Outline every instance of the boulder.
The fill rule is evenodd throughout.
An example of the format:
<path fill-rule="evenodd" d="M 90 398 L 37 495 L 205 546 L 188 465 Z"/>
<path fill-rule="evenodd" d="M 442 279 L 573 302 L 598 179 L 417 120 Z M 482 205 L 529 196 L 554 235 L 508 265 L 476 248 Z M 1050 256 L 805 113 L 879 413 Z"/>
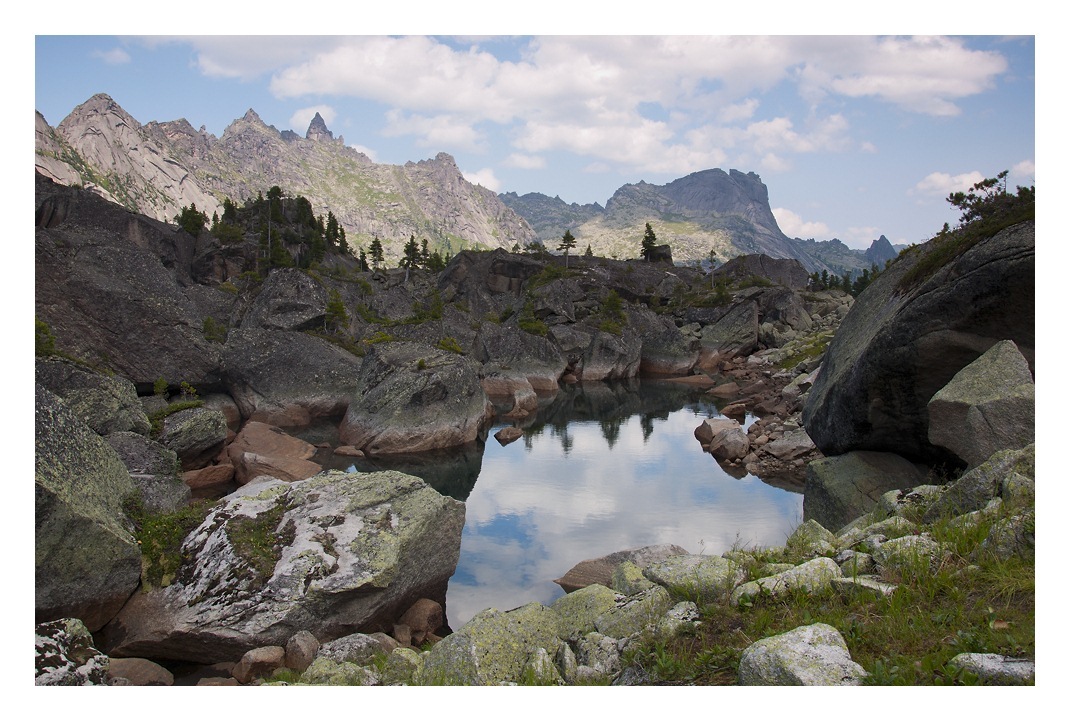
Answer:
<path fill-rule="evenodd" d="M 716 433 L 709 443 L 709 452 L 720 461 L 738 461 L 748 454 L 750 450 L 750 441 L 748 435 L 738 424 L 735 428 L 725 428 Z"/>
<path fill-rule="evenodd" d="M 737 586 L 730 596 L 731 606 L 738 606 L 741 602 L 767 593 L 774 597 L 786 594 L 798 589 L 814 592 L 828 588 L 834 578 L 842 577 L 842 572 L 833 560 L 825 557 L 819 557 L 771 576 L 761 578 Z"/>
<path fill-rule="evenodd" d="M 746 573 L 739 565 L 723 557 L 689 554 L 673 556 L 650 565 L 643 571 L 644 576 L 653 582 L 668 589 L 676 596 L 685 598 L 696 602 L 711 603 L 726 598 L 731 591 L 746 579 Z"/>
<path fill-rule="evenodd" d="M 58 397 L 37 385 L 35 405 L 35 617 L 40 622 L 66 617 L 80 618 L 91 631 L 96 631 L 111 619 L 137 587 L 141 572 L 141 553 L 123 509 L 123 503 L 135 493 L 135 487 L 121 460 L 104 440 L 70 412 Z"/>
<path fill-rule="evenodd" d="M 1013 341 L 1032 368 L 1035 342 L 1035 230 L 1032 221 L 1006 228 L 942 265 L 913 279 L 906 274 L 929 260 L 941 241 L 936 239 L 905 254 L 883 271 L 858 298 L 841 324 L 824 357 L 822 369 L 811 390 L 803 412 L 803 424 L 819 449 L 826 455 L 838 455 L 857 450 L 893 452 L 912 461 L 932 464 L 957 462 L 954 455 L 930 442 L 928 402 L 960 371 L 1001 340 Z"/>
<path fill-rule="evenodd" d="M 998 342 L 976 360 L 957 373 L 928 403 L 929 423 L 929 442 L 953 452 L 971 467 L 975 467 L 1000 450 L 1021 448 L 1034 442 L 1035 388 L 1028 362 L 1011 340 Z"/>
<path fill-rule="evenodd" d="M 739 355 L 748 355 L 758 348 L 758 304 L 753 301 L 745 301 L 733 305 L 729 311 L 717 321 L 704 327 L 702 333 L 701 342 L 702 362 L 707 363 L 716 358 L 729 358 Z"/>
<path fill-rule="evenodd" d="M 234 479 L 240 486 L 260 476 L 265 475 L 288 481 L 300 480 L 317 474 L 322 470 L 321 466 L 309 460 L 316 454 L 316 446 L 288 434 L 276 426 L 256 421 L 248 421 L 226 450 L 234 469 Z"/>
<path fill-rule="evenodd" d="M 435 645 L 426 656 L 423 664 L 413 677 L 416 685 L 447 685 L 484 686 L 521 682 L 523 670 L 534 653 L 540 648 L 556 653 L 561 644 L 561 619 L 555 611 L 538 603 L 531 603 L 505 613 L 493 608 L 480 612 L 460 629 Z"/>
<path fill-rule="evenodd" d="M 344 662 L 362 664 L 368 663 L 379 653 L 383 651 L 380 641 L 372 636 L 362 633 L 354 633 L 329 641 L 321 646 L 317 657 L 340 663 Z"/>
<path fill-rule="evenodd" d="M 127 431 L 110 433 L 105 439 L 122 461 L 141 496 L 142 507 L 150 513 L 169 513 L 187 505 L 191 497 L 191 490 L 178 475 L 178 458 L 175 452 L 142 435 Z"/>
<path fill-rule="evenodd" d="M 561 350 L 552 340 L 525 332 L 515 325 L 490 323 L 482 323 L 473 343 L 472 358 L 483 365 L 486 378 L 497 383 L 486 389 L 488 395 L 511 394 L 514 389 L 508 386 L 511 381 L 517 388 L 531 389 L 537 393 L 553 393 L 557 391 L 559 379 L 566 369 L 567 361 Z"/>
<path fill-rule="evenodd" d="M 128 685 L 137 686 L 174 686 L 174 677 L 172 673 L 162 666 L 148 659 L 140 658 L 112 658 L 109 662 L 108 678 L 110 683 L 114 684 L 114 680 L 120 678 L 128 681 Z"/>
<path fill-rule="evenodd" d="M 620 596 L 612 590 L 599 584 L 591 584 L 557 599 L 551 607 L 562 619 L 561 637 L 566 640 L 574 641 L 595 630 L 597 619 L 615 607 Z"/>
<path fill-rule="evenodd" d="M 243 328 L 230 332 L 224 351 L 226 389 L 240 410 L 242 417 L 284 427 L 305 426 L 314 418 L 339 417 L 344 413 L 351 399 L 359 395 L 362 387 L 358 382 L 362 360 L 349 352 L 325 340 L 302 332 L 253 328 Z"/>
<path fill-rule="evenodd" d="M 715 436 L 724 431 L 728 431 L 741 429 L 740 423 L 736 420 L 728 418 L 710 418 L 705 420 L 695 429 L 694 434 L 697 440 L 704 446 L 709 446 Z"/>
<path fill-rule="evenodd" d="M 63 618 L 36 625 L 35 630 L 35 686 L 79 686 L 108 684 L 109 658 L 95 648 L 92 636 L 84 624 L 76 618 Z"/>
<path fill-rule="evenodd" d="M 480 384 L 478 364 L 466 357 L 418 343 L 393 342 L 374 345 L 365 358 L 358 383 L 366 391 L 349 408 L 339 428 L 339 436 L 342 442 L 360 449 L 368 456 L 414 453 L 465 445 L 479 439 L 494 412 Z"/>
<path fill-rule="evenodd" d="M 182 480 L 190 489 L 193 498 L 207 498 L 225 494 L 234 488 L 235 468 L 231 463 L 227 462 L 181 473 Z"/>
<path fill-rule="evenodd" d="M 265 646 L 247 651 L 231 671 L 233 676 L 240 684 L 247 684 L 256 679 L 270 676 L 276 670 L 284 667 L 285 657 L 285 649 L 281 646 Z"/>
<path fill-rule="evenodd" d="M 994 454 L 986 461 L 947 485 L 943 494 L 928 507 L 922 519 L 926 523 L 931 523 L 942 517 L 953 517 L 984 508 L 991 500 L 999 496 L 1005 480 L 1016 475 L 1028 479 L 1036 479 L 1036 446 L 1032 444 L 1022 449 L 1001 451 Z"/>
<path fill-rule="evenodd" d="M 410 628 L 412 645 L 420 646 L 431 635 L 437 635 L 445 624 L 444 611 L 441 603 L 427 598 L 416 601 L 399 619 L 399 623 L 406 625 Z"/>
<path fill-rule="evenodd" d="M 984 684 L 1005 686 L 1012 685 L 1033 685 L 1035 681 L 1035 663 L 1025 659 L 1017 659 L 998 654 L 984 653 L 961 653 L 948 660 L 949 669 L 964 671 L 974 674 Z"/>
<path fill-rule="evenodd" d="M 673 544 L 662 544 L 615 552 L 598 558 L 581 561 L 562 576 L 553 581 L 568 593 L 592 584 L 597 584 L 607 587 L 611 587 L 614 572 L 620 564 L 629 561 L 642 569 L 653 563 L 675 555 L 686 554 L 686 550 Z"/>
<path fill-rule="evenodd" d="M 301 630 L 293 636 L 286 642 L 284 662 L 285 667 L 301 673 L 308 668 L 319 652 L 320 644 L 315 635 L 306 630 Z"/>
<path fill-rule="evenodd" d="M 227 420 L 221 412 L 203 408 L 188 408 L 171 414 L 164 419 L 159 439 L 159 443 L 177 454 L 183 472 L 205 466 L 222 450 L 228 436 Z"/>
<path fill-rule="evenodd" d="M 950 549 L 924 535 L 908 535 L 882 542 L 872 555 L 880 569 L 897 573 L 907 578 L 917 575 L 935 572 L 951 555 Z"/>
<path fill-rule="evenodd" d="M 296 628 L 309 630 L 319 638 L 334 638 L 363 629 L 388 628 L 399 613 L 420 598 L 444 597 L 445 585 L 457 566 L 465 505 L 431 489 L 421 479 L 393 471 L 349 474 L 331 471 L 291 484 L 273 478 L 251 484 L 226 497 L 182 543 L 183 560 L 171 586 L 136 595 L 100 636 L 112 655 L 181 659 L 206 663 L 235 658 L 255 647 L 286 644 Z"/>
<path fill-rule="evenodd" d="M 768 443 L 763 446 L 763 451 L 783 461 L 789 461 L 806 455 L 817 449 L 805 429 L 800 428 L 786 432 L 779 438 Z"/>
<path fill-rule="evenodd" d="M 242 319 L 240 327 L 245 329 L 254 328 L 291 331 L 322 330 L 325 322 L 328 293 L 322 285 L 305 272 L 296 268 L 277 268 L 270 271 L 268 276 L 263 282 L 251 306 Z"/>
<path fill-rule="evenodd" d="M 849 651 L 840 633 L 828 624 L 816 623 L 761 640 L 747 647 L 739 659 L 739 684 L 745 686 L 859 686 L 867 673 L 860 665 L 852 661 Z"/>
<path fill-rule="evenodd" d="M 761 254 L 750 254 L 732 258 L 713 271 L 714 278 L 726 278 L 735 282 L 744 281 L 753 277 L 763 278 L 788 288 L 805 289 L 809 282 L 809 275 L 801 263 L 794 259 L 780 259 Z"/>
<path fill-rule="evenodd" d="M 46 359 L 38 358 L 35 365 L 35 376 L 38 383 L 64 400 L 68 408 L 78 417 L 82 418 L 93 431 L 101 435 L 125 431 L 144 435 L 150 431 L 150 422 L 138 398 L 135 386 L 129 381 L 118 376 L 108 376 L 64 359 Z"/>
<path fill-rule="evenodd" d="M 909 488 L 923 484 L 927 475 L 922 468 L 895 454 L 859 451 L 811 462 L 807 467 L 803 507 L 805 520 L 813 519 L 828 529 L 838 529 L 874 508 L 882 495 L 889 490 Z"/>
<path fill-rule="evenodd" d="M 577 369 L 580 381 L 601 381 L 634 378 L 638 373 L 641 359 L 642 341 L 634 329 L 626 326 L 620 335 L 596 329 L 590 335 L 591 341 L 582 354 L 581 366 Z"/>
<path fill-rule="evenodd" d="M 621 597 L 613 607 L 595 619 L 595 628 L 600 633 L 616 639 L 622 639 L 641 632 L 652 626 L 656 626 L 663 616 L 673 608 L 674 602 L 668 590 L 662 586 L 656 585 L 632 596 Z"/>
<path fill-rule="evenodd" d="M 497 431 L 494 435 L 495 439 L 503 446 L 508 444 L 523 437 L 523 432 L 521 429 L 514 426 L 507 426 Z"/>

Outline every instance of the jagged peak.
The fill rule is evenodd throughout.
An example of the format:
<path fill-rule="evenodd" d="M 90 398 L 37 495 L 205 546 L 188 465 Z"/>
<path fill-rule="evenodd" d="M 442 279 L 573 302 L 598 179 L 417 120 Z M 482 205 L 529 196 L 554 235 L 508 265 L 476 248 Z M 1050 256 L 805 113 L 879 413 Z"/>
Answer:
<path fill-rule="evenodd" d="M 259 116 L 254 109 L 250 108 L 241 119 L 242 121 L 252 123 L 256 123 L 261 125 L 265 125 L 262 120 Z"/>
<path fill-rule="evenodd" d="M 319 141 L 326 140 L 334 140 L 333 133 L 328 129 L 326 124 L 319 112 L 316 112 L 310 124 L 306 133 L 306 139 Z"/>

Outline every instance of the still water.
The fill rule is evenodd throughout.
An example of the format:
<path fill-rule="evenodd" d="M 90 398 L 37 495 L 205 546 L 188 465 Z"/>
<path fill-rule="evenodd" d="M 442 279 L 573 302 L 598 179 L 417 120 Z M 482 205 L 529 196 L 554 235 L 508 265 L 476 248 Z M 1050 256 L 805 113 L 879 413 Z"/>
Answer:
<path fill-rule="evenodd" d="M 580 561 L 621 550 L 671 542 L 693 553 L 719 554 L 735 546 L 780 546 L 802 518 L 801 486 L 780 482 L 777 486 L 734 468 L 731 476 L 698 443 L 693 432 L 703 419 L 719 415 L 715 403 L 691 387 L 650 381 L 618 385 L 590 384 L 565 388 L 532 419 L 523 422 L 524 437 L 504 447 L 491 436 L 506 423 L 492 427 L 486 446 L 435 458 L 394 459 L 389 463 L 360 460 L 350 468 L 367 471 L 390 467 L 423 477 L 433 487 L 467 503 L 458 567 L 449 584 L 446 600 L 447 621 L 455 631 L 483 608 L 511 609 L 535 600 L 548 605 L 565 592 L 553 582 Z"/>

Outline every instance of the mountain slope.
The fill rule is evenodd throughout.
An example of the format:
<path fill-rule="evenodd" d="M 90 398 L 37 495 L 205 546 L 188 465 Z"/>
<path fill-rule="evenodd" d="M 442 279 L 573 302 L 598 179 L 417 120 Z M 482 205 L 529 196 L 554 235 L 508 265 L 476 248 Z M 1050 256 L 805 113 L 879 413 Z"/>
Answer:
<path fill-rule="evenodd" d="M 346 231 L 352 247 L 367 246 L 374 237 L 381 238 L 388 257 L 399 257 L 401 248 L 411 235 L 428 240 L 431 247 L 454 253 L 466 247 L 510 247 L 535 240 L 534 231 L 490 191 L 465 180 L 450 155 L 441 153 L 433 159 L 398 166 L 376 163 L 333 137 L 320 116 L 314 118 L 305 137 L 267 125 L 251 110 L 228 126 L 221 138 L 192 127 L 188 121 L 151 122 L 142 126 L 107 95 L 98 94 L 77 108 L 53 131 L 38 114 L 37 164 L 47 176 L 64 183 L 81 183 L 135 211 L 169 222 L 189 203 L 211 216 L 227 197 L 239 204 L 277 185 L 287 194 L 307 197 L 318 215 L 332 211 Z"/>

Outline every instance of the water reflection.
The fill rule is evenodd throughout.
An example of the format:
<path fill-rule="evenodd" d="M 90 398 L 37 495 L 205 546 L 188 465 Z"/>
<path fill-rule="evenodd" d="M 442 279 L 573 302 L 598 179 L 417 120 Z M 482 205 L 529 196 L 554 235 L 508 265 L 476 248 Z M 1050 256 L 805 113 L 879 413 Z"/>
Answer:
<path fill-rule="evenodd" d="M 492 439 L 449 454 L 352 460 L 330 455 L 316 460 L 325 466 L 370 471 L 391 468 L 420 476 L 439 491 L 467 503 L 458 569 L 450 581 L 446 597 L 448 622 L 455 630 L 484 608 L 511 609 L 534 600 L 549 605 L 564 592 L 552 581 L 581 560 L 647 544 L 674 543 L 694 553 L 718 554 L 736 545 L 780 545 L 802 517 L 802 487 L 782 480 L 773 486 L 737 468 L 729 475 L 694 439 L 694 430 L 703 419 L 719 413 L 713 400 L 687 385 L 631 381 L 623 384 L 587 384 L 565 388 L 534 416 L 521 423 L 525 437 L 504 447 Z M 315 443 L 314 430 L 301 435 Z"/>
<path fill-rule="evenodd" d="M 459 565 L 446 594 L 450 624 L 456 629 L 483 608 L 510 609 L 533 600 L 548 604 L 564 593 L 553 581 L 579 561 L 624 549 L 660 543 L 674 543 L 696 553 L 718 554 L 736 545 L 779 545 L 802 518 L 801 487 L 774 487 L 744 472 L 734 479 L 700 448 L 692 433 L 701 420 L 717 413 L 716 406 L 688 387 L 647 383 L 643 387 L 588 385 L 567 389 L 525 429 L 524 440 L 503 447 L 492 441 L 486 447 L 478 480 L 469 497 Z"/>

